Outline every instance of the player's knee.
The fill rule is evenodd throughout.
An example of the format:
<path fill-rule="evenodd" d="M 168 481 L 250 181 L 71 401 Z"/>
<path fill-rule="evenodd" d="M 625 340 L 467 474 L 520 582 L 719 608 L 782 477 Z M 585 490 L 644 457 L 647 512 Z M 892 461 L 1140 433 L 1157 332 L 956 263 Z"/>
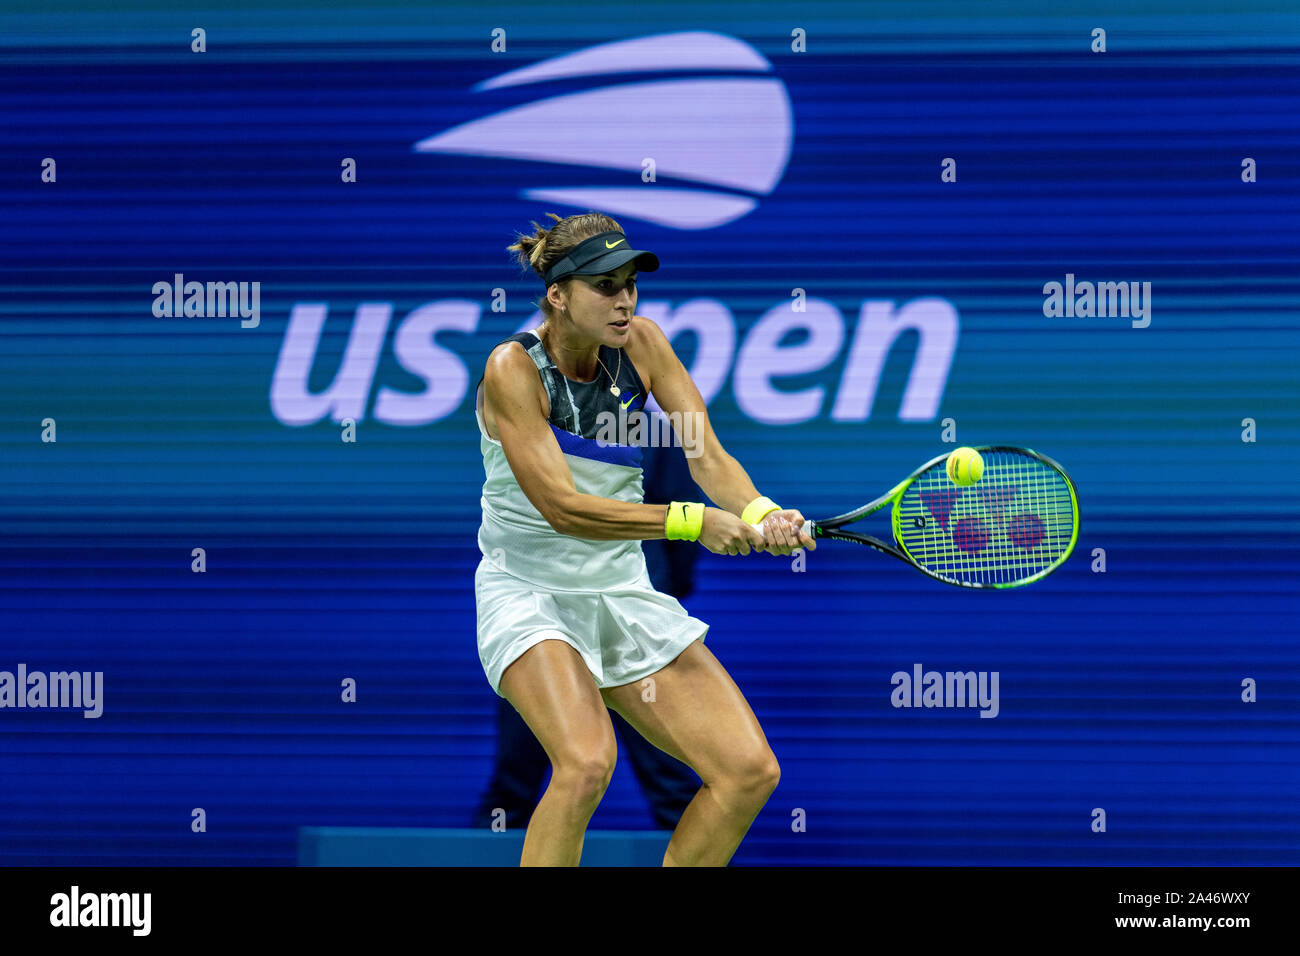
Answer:
<path fill-rule="evenodd" d="M 779 763 L 770 749 L 765 749 L 743 756 L 732 769 L 732 785 L 738 790 L 749 795 L 765 798 L 775 790 L 779 782 L 781 773 Z"/>
<path fill-rule="evenodd" d="M 553 764 L 552 782 L 570 795 L 571 799 L 580 804 L 594 804 L 598 802 L 610 783 L 616 760 L 616 749 L 611 748 L 575 753 Z"/>

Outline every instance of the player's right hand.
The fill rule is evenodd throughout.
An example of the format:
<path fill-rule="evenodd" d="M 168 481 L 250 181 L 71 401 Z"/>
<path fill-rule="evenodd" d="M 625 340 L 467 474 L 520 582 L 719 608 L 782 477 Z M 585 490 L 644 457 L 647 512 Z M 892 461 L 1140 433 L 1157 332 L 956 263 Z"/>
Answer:
<path fill-rule="evenodd" d="M 805 520 L 801 512 L 796 509 L 785 509 L 772 512 L 765 517 L 760 524 L 767 542 L 767 553 L 775 555 L 788 555 L 801 548 L 816 549 L 816 541 L 812 536 L 802 531 Z"/>
<path fill-rule="evenodd" d="M 753 527 L 734 514 L 714 507 L 705 508 L 699 543 L 713 553 L 733 555 L 746 555 L 753 551 L 765 551 L 766 541 L 764 536 Z"/>

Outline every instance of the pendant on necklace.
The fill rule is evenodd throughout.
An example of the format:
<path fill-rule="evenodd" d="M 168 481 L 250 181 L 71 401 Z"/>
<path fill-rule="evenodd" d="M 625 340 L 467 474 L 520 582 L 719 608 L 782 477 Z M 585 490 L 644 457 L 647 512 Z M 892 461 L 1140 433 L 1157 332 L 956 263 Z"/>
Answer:
<path fill-rule="evenodd" d="M 618 397 L 620 393 L 619 388 L 615 385 L 611 385 L 610 389 L 610 393 L 616 397 Z"/>

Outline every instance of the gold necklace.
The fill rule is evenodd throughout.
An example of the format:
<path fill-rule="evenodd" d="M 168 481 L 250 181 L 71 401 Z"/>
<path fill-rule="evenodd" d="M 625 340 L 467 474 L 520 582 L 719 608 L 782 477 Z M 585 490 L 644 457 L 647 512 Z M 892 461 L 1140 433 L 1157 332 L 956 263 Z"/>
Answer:
<path fill-rule="evenodd" d="M 611 375 L 611 385 L 609 391 L 617 398 L 620 393 L 617 383 L 617 375 Z M 621 363 L 622 349 L 618 349 L 619 353 L 618 372 L 621 373 Z M 596 358 L 603 369 L 609 374 L 608 370 L 600 359 L 598 352 Z"/>
<path fill-rule="evenodd" d="M 609 371 L 600 358 L 598 345 L 598 350 L 596 356 L 598 362 L 601 367 L 611 379 L 610 393 L 617 398 L 620 394 L 620 390 L 617 384 L 617 375 L 621 373 L 621 367 L 622 349 L 619 349 L 618 373 L 610 375 Z M 545 333 L 549 331 L 547 327 L 543 325 L 542 332 Z M 544 347 L 546 342 L 543 340 Z"/>

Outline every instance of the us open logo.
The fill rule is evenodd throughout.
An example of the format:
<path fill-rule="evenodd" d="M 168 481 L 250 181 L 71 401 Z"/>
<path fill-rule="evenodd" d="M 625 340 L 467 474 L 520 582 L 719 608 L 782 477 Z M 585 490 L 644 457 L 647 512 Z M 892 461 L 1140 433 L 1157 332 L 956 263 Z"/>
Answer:
<path fill-rule="evenodd" d="M 413 143 L 414 152 L 524 161 L 524 173 L 538 183 L 518 190 L 521 200 L 591 209 L 685 231 L 719 228 L 752 212 L 780 183 L 792 154 L 793 108 L 784 84 L 758 50 L 733 37 L 713 32 L 676 32 L 600 44 L 497 75 L 472 87 L 475 95 L 519 88 L 533 97 Z M 899 337 L 914 330 L 920 339 L 897 415 L 901 421 L 932 421 L 940 407 L 961 324 L 952 303 L 929 295 L 907 302 L 865 299 L 851 328 L 836 302 L 812 296 L 798 312 L 787 298 L 767 308 L 742 338 L 728 302 L 710 298 L 640 300 L 637 311 L 660 326 L 669 338 L 692 332 L 698 341 L 689 371 L 707 406 L 729 381 L 741 414 L 760 425 L 792 425 L 827 415 L 836 422 L 857 422 L 869 419 L 889 352 Z M 391 353 L 403 370 L 423 381 L 423 390 L 408 393 L 375 378 L 395 320 L 393 301 L 368 301 L 357 304 L 341 360 L 328 386 L 313 392 L 309 384 L 331 306 L 325 300 L 294 303 L 268 390 L 271 413 L 289 427 L 370 419 L 390 425 L 416 427 L 440 421 L 457 412 L 471 391 L 471 373 L 457 350 L 438 341 L 438 336 L 478 334 L 484 304 L 464 296 L 422 302 L 399 320 L 391 334 Z M 776 387 L 775 378 L 826 370 L 838 380 L 793 391 Z M 590 184 L 548 186 L 539 181 L 548 166 L 572 178 L 574 166 L 590 168 Z M 785 334 L 805 329 L 808 341 L 784 349 Z M 645 159 L 654 160 L 655 182 L 640 180 Z M 535 328 L 542 315 L 534 310 L 517 331 Z"/>
<path fill-rule="evenodd" d="M 519 193 L 523 199 L 587 208 L 686 230 L 713 229 L 743 217 L 776 188 L 787 166 L 793 138 L 793 111 L 784 83 L 770 74 L 774 67 L 755 48 L 733 37 L 711 32 L 676 32 L 602 44 L 499 75 L 474 86 L 475 93 L 570 78 L 607 78 L 642 72 L 725 73 L 744 75 L 675 78 L 613 84 L 580 92 L 541 98 L 453 128 L 413 144 L 415 152 L 453 154 L 588 166 L 612 171 L 606 182 L 576 187 L 530 187 Z M 649 187 L 638 181 L 647 157 L 654 160 L 657 180 Z M 563 135 L 540 135 L 549 128 Z M 629 185 L 629 172 L 639 177 Z"/>

